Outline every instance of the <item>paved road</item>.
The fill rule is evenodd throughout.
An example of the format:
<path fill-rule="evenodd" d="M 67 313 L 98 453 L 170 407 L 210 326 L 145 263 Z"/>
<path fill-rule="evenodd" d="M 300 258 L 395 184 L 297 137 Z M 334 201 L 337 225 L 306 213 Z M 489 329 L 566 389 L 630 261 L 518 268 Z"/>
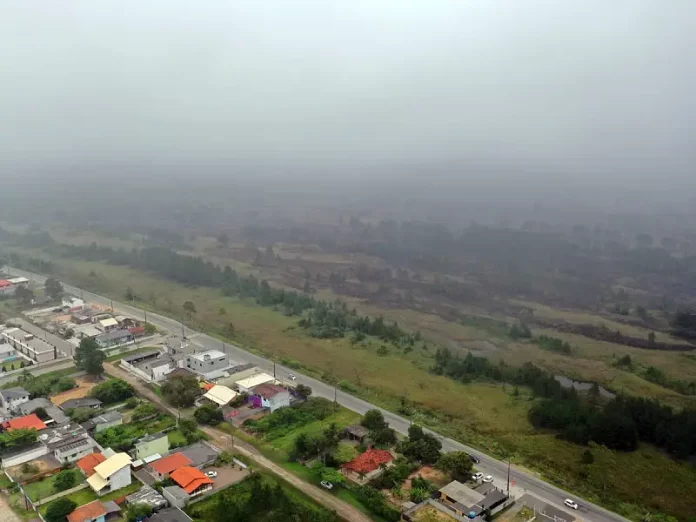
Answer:
<path fill-rule="evenodd" d="M 279 466 L 265 457 L 254 447 L 222 431 L 211 427 L 205 426 L 200 428 L 210 436 L 214 444 L 220 448 L 238 452 L 252 459 L 258 464 L 279 476 L 324 506 L 337 512 L 339 516 L 350 522 L 371 522 L 370 518 L 353 506 L 314 485 L 303 480 Z M 175 416 L 179 414 L 178 410 L 170 406 L 154 392 L 145 386 L 143 382 L 133 375 L 109 363 L 104 364 L 107 373 L 127 381 L 134 387 L 139 394 Z"/>
<path fill-rule="evenodd" d="M 585 520 L 595 522 L 629 522 L 628 520 L 601 507 L 585 501 L 546 482 L 532 474 L 512 466 L 510 472 L 510 480 L 515 483 L 515 492 L 529 492 L 566 511 L 570 517 L 576 515 Z M 312 388 L 314 395 L 336 400 L 345 407 L 362 414 L 376 406 L 339 390 L 323 382 L 280 365 L 275 365 L 276 375 L 280 380 L 292 372 L 297 378 L 297 382 L 308 385 Z M 222 342 L 207 335 L 185 328 L 185 334 L 190 340 L 188 349 L 223 349 L 234 360 L 253 363 L 269 371 L 273 370 L 273 363 L 261 357 L 246 351 L 234 345 Z M 463 444 L 433 432 L 441 440 L 444 451 L 466 451 L 479 458 L 481 462 L 476 467 L 485 474 L 489 474 L 494 477 L 496 485 L 502 488 L 506 486 L 508 467 L 507 463 L 495 459 Z M 149 322 L 160 328 L 173 333 L 182 332 L 181 322 L 148 311 L 147 316 Z M 407 433 L 411 421 L 379 407 L 385 418 L 396 431 L 403 434 Z M 103 305 L 110 305 L 110 299 L 64 284 L 66 291 Z M 121 313 L 135 317 L 144 317 L 143 309 L 113 301 L 114 308 Z M 41 283 L 45 281 L 44 277 L 28 272 L 12 268 L 12 273 L 26 277 Z M 574 498 L 580 506 L 580 511 L 574 512 L 562 505 L 566 498 Z"/>

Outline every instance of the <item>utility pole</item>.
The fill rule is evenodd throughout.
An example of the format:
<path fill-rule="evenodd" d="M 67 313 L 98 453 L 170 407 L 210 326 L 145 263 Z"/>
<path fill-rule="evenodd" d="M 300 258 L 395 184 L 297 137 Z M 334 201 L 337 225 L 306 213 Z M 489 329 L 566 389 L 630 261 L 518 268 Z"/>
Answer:
<path fill-rule="evenodd" d="M 273 374 L 275 380 L 276 377 L 276 364 L 274 360 L 273 365 Z"/>
<path fill-rule="evenodd" d="M 334 384 L 334 403 L 337 403 L 337 388 Z"/>
<path fill-rule="evenodd" d="M 113 300 L 110 300 L 110 305 L 112 313 L 114 312 Z"/>
<path fill-rule="evenodd" d="M 510 460 L 508 456 L 508 464 L 507 483 L 507 494 L 509 498 L 510 492 Z"/>
<path fill-rule="evenodd" d="M 146 325 L 147 323 L 147 312 L 148 311 L 144 310 L 144 321 Z"/>

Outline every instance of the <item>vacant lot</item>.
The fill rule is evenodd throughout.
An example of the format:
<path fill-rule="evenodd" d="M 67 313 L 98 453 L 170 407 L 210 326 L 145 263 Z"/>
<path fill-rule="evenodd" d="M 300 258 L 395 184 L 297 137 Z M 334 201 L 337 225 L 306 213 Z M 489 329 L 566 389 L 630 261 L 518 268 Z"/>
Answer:
<path fill-rule="evenodd" d="M 50 399 L 55 405 L 59 406 L 69 400 L 87 397 L 92 388 L 104 381 L 91 376 L 83 376 L 75 379 L 77 387 L 73 389 L 52 396 Z"/>

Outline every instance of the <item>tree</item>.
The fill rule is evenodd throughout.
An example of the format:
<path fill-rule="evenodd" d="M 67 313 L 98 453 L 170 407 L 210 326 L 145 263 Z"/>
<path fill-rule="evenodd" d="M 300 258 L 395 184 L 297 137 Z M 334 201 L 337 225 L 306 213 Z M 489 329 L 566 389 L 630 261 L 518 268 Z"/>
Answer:
<path fill-rule="evenodd" d="M 174 406 L 178 407 L 187 408 L 193 406 L 195 401 L 201 393 L 197 378 L 193 376 L 175 376 L 167 381 L 162 387 L 162 392 L 166 400 Z"/>
<path fill-rule="evenodd" d="M 151 515 L 153 511 L 152 507 L 146 504 L 131 504 L 128 508 L 126 512 L 126 520 L 129 522 L 135 522 L 139 520 L 142 520 Z"/>
<path fill-rule="evenodd" d="M 135 392 L 133 386 L 121 379 L 113 379 L 98 385 L 91 390 L 90 395 L 98 399 L 104 403 L 109 404 L 120 402 L 134 396 Z"/>
<path fill-rule="evenodd" d="M 45 282 L 45 289 L 46 295 L 50 298 L 54 300 L 60 299 L 63 295 L 64 291 L 62 284 L 55 278 L 47 278 Z"/>
<path fill-rule="evenodd" d="M 295 391 L 299 397 L 306 400 L 307 398 L 311 396 L 312 392 L 312 388 L 308 386 L 303 384 L 298 384 L 295 390 Z"/>
<path fill-rule="evenodd" d="M 127 287 L 124 294 L 126 299 L 130 301 L 135 301 L 136 297 L 136 296 L 132 288 L 131 287 Z"/>
<path fill-rule="evenodd" d="M 231 321 L 225 328 L 225 336 L 228 337 L 233 337 L 235 334 L 236 330 L 234 325 Z"/>
<path fill-rule="evenodd" d="M 471 459 L 468 453 L 461 451 L 456 451 L 442 455 L 437 462 L 437 468 L 446 473 L 454 480 L 462 482 L 466 482 L 471 475 L 473 464 Z"/>
<path fill-rule="evenodd" d="M 15 296 L 21 303 L 26 305 L 31 303 L 34 298 L 34 293 L 31 289 L 21 285 L 15 290 Z"/>
<path fill-rule="evenodd" d="M 656 336 L 654 332 L 650 331 L 648 335 L 648 341 L 652 344 L 654 344 L 656 340 Z"/>
<path fill-rule="evenodd" d="M 94 339 L 90 338 L 81 339 L 80 345 L 75 350 L 74 358 L 77 368 L 91 375 L 100 375 L 104 373 L 103 363 L 106 358 L 105 354 L 99 347 Z"/>
<path fill-rule="evenodd" d="M 157 328 L 152 324 L 148 322 L 144 324 L 145 333 L 148 335 L 153 335 L 157 332 Z"/>
<path fill-rule="evenodd" d="M 342 484 L 345 480 L 345 476 L 341 472 L 336 469 L 329 467 L 323 467 L 320 474 L 322 480 L 329 482 L 333 484 Z"/>
<path fill-rule="evenodd" d="M 376 409 L 373 409 L 366 412 L 363 417 L 361 421 L 361 425 L 371 431 L 378 431 L 388 427 L 388 426 L 381 411 Z"/>
<path fill-rule="evenodd" d="M 48 505 L 45 516 L 46 522 L 65 522 L 67 519 L 67 515 L 73 512 L 77 506 L 75 502 L 66 497 L 62 497 L 52 502 Z"/>
<path fill-rule="evenodd" d="M 35 409 L 32 413 L 36 414 L 41 420 L 45 420 L 49 418 L 49 416 L 46 411 L 44 407 L 39 407 Z"/>
<path fill-rule="evenodd" d="M 194 417 L 199 423 L 203 424 L 212 425 L 216 425 L 220 423 L 224 420 L 222 410 L 218 406 L 211 404 L 206 404 L 197 409 L 194 413 Z"/>
<path fill-rule="evenodd" d="M 358 452 L 354 445 L 346 443 L 339 443 L 333 453 L 334 460 L 340 464 L 343 464 L 352 460 L 358 455 Z"/>
<path fill-rule="evenodd" d="M 98 412 L 92 408 L 86 407 L 82 407 L 80 408 L 68 409 L 66 413 L 71 420 L 77 423 L 82 423 L 87 421 L 96 416 Z"/>
<path fill-rule="evenodd" d="M 594 461 L 594 456 L 592 452 L 588 449 L 586 449 L 582 454 L 581 459 L 581 463 L 584 464 L 589 465 L 593 463 Z"/>
<path fill-rule="evenodd" d="M 440 457 L 441 442 L 433 435 L 425 432 L 419 425 L 411 425 L 408 430 L 408 440 L 401 443 L 401 452 L 407 457 L 412 460 L 418 461 L 424 464 L 432 464 L 438 461 Z"/>
<path fill-rule="evenodd" d="M 196 309 L 195 304 L 191 301 L 186 301 L 184 302 L 183 307 L 184 310 L 191 319 L 192 315 L 196 313 Z"/>
<path fill-rule="evenodd" d="M 133 422 L 141 422 L 145 420 L 151 419 L 159 415 L 159 411 L 157 407 L 152 403 L 144 402 L 136 407 L 133 411 L 131 418 Z"/>
<path fill-rule="evenodd" d="M 131 397 L 126 401 L 125 405 L 126 409 L 131 409 L 131 410 L 137 407 L 139 403 L 138 399 L 135 397 Z"/>
<path fill-rule="evenodd" d="M 76 480 L 75 472 L 72 470 L 63 470 L 56 475 L 53 480 L 53 484 L 54 488 L 57 492 L 64 491 L 71 488 L 75 486 L 77 481 Z"/>

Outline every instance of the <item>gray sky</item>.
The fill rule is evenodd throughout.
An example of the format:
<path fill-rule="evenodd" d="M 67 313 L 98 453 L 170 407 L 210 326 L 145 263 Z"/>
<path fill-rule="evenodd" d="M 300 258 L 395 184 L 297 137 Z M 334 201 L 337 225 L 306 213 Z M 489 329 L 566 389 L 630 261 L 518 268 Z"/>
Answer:
<path fill-rule="evenodd" d="M 4 0 L 0 20 L 0 162 L 8 166 L 88 161 L 208 161 L 286 164 L 488 164 L 521 183 L 553 174 L 559 182 L 628 181 L 647 186 L 668 180 L 693 187 L 696 73 L 695 0 L 420 0 L 166 1 L 126 2 Z"/>

